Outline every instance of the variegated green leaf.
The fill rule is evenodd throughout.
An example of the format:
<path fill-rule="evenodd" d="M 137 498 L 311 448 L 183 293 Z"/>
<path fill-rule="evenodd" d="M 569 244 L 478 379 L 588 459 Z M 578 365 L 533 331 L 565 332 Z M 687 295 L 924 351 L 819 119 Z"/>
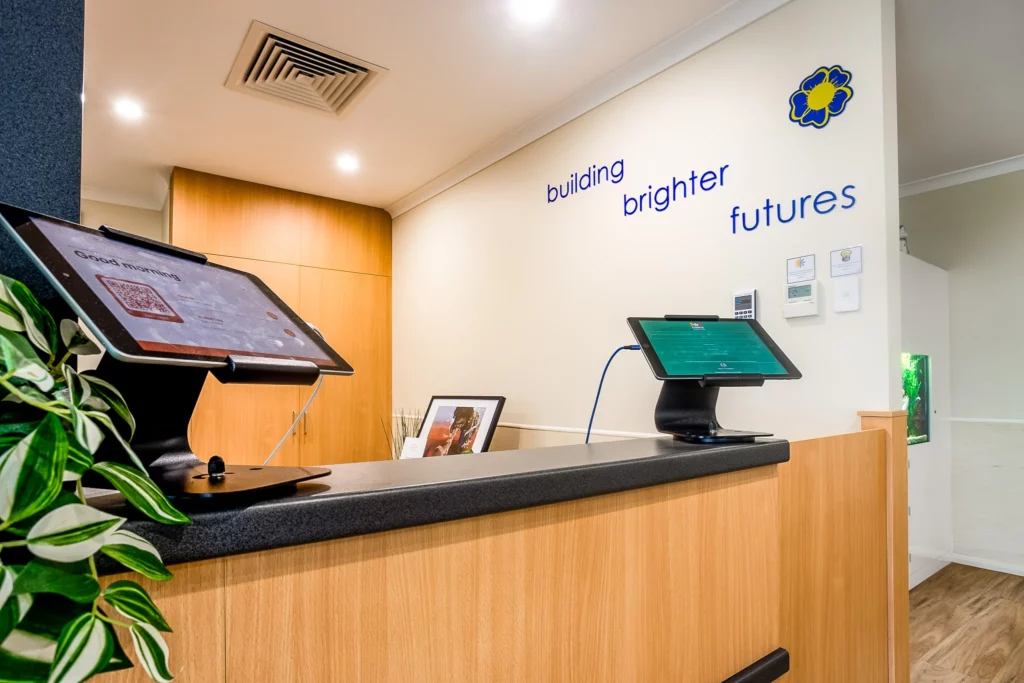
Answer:
<path fill-rule="evenodd" d="M 81 408 L 91 410 L 106 412 L 110 410 L 110 405 L 97 395 L 93 395 L 88 399 L 81 402 Z"/>
<path fill-rule="evenodd" d="M 135 419 L 132 415 L 122 394 L 111 384 L 88 373 L 80 373 L 79 378 L 91 385 L 93 394 L 103 400 L 126 424 L 129 428 L 129 439 L 134 436 L 136 425 Z"/>
<path fill-rule="evenodd" d="M 50 512 L 65 505 L 79 503 L 80 501 L 77 496 L 69 491 L 62 489 L 55 500 L 46 508 L 38 512 L 34 515 L 9 526 L 7 531 L 23 538 L 27 536 L 32 527 L 43 517 Z"/>
<path fill-rule="evenodd" d="M 39 424 L 40 420 L 34 419 L 27 419 L 10 414 L 8 415 L 0 415 L 0 437 L 11 435 L 18 435 L 23 436 L 32 432 Z"/>
<path fill-rule="evenodd" d="M 109 415 L 101 412 L 86 410 L 84 416 L 89 417 L 103 425 L 117 440 L 129 456 L 132 461 L 140 470 L 145 471 L 145 467 L 142 462 L 126 440 L 117 429 Z"/>
<path fill-rule="evenodd" d="M 22 335 L 0 328 L 0 360 L 3 364 L 2 374 L 9 374 L 13 373 L 13 377 L 34 383 L 41 391 L 50 391 L 54 385 L 54 381 L 45 364 Z"/>
<path fill-rule="evenodd" d="M 46 680 L 56 649 L 56 640 L 46 637 L 16 629 L 0 644 L 0 669 L 4 674 L 3 681 L 22 681 L 34 683 Z"/>
<path fill-rule="evenodd" d="M 68 443 L 60 418 L 51 413 L 46 416 L 37 428 L 9 451 L 0 463 L 0 517 L 10 523 L 24 519 L 44 509 L 56 498 L 60 491 L 68 455 Z"/>
<path fill-rule="evenodd" d="M 57 648 L 50 674 L 47 683 L 79 683 L 89 678 L 107 665 L 113 651 L 113 646 L 110 633 L 101 620 L 90 612 L 80 616 L 65 626 L 58 640 Z"/>
<path fill-rule="evenodd" d="M 56 633 L 51 637 L 47 634 L 37 632 L 29 623 L 29 612 L 34 603 L 34 597 L 30 595 L 14 595 L 0 609 L 0 677 L 0 681 L 30 681 L 34 683 L 45 679 L 56 648 Z M 15 567 L 8 567 L 13 571 Z"/>
<path fill-rule="evenodd" d="M 84 402 L 88 401 L 92 394 L 91 387 L 88 383 L 82 381 L 76 370 L 69 365 L 63 365 L 62 369 L 70 403 L 75 406 L 81 406 Z"/>
<path fill-rule="evenodd" d="M 161 631 L 171 632 L 171 628 L 147 592 L 139 585 L 133 581 L 121 580 L 113 583 L 103 591 L 103 597 L 109 603 L 122 615 L 135 621 L 146 623 Z"/>
<path fill-rule="evenodd" d="M 111 635 L 112 641 L 114 646 L 111 658 L 108 664 L 98 673 L 105 673 L 133 668 L 134 664 L 129 658 L 122 647 L 116 633 L 111 625 L 107 622 L 106 626 Z"/>
<path fill-rule="evenodd" d="M 131 636 L 141 665 L 151 679 L 159 683 L 169 683 L 175 677 L 170 673 L 168 661 L 169 654 L 167 645 L 159 631 L 149 624 L 143 623 L 135 623 L 130 629 Z"/>
<path fill-rule="evenodd" d="M 68 406 L 71 412 L 72 424 L 74 428 L 74 435 L 77 442 L 82 445 L 89 454 L 95 454 L 104 438 L 104 434 L 95 421 L 88 416 L 85 411 L 81 410 L 75 405 L 72 404 Z"/>
<path fill-rule="evenodd" d="M 16 576 L 13 569 L 9 567 L 0 566 L 0 605 L 3 605 L 13 593 L 14 584 Z"/>
<path fill-rule="evenodd" d="M 3 643 L 29 611 L 33 603 L 33 596 L 28 594 L 15 595 L 0 606 L 0 643 Z"/>
<path fill-rule="evenodd" d="M 57 508 L 40 519 L 29 532 L 27 537 L 29 550 L 38 557 L 59 562 L 73 562 L 88 558 L 101 548 L 112 533 L 122 525 L 125 520 L 83 504 L 71 504 Z"/>
<path fill-rule="evenodd" d="M 52 358 L 58 347 L 58 335 L 56 326 L 49 312 L 41 306 L 29 289 L 22 283 L 0 274 L 0 300 L 18 310 L 25 328 L 25 334 L 33 344 Z"/>
<path fill-rule="evenodd" d="M 6 302 L 5 300 L 0 300 L 0 328 L 8 329 L 14 332 L 24 332 L 25 328 L 22 322 L 20 313 L 15 306 Z"/>
<path fill-rule="evenodd" d="M 22 385 L 17 388 L 20 394 L 37 403 L 48 403 L 52 399 L 31 385 Z M 10 394 L 2 400 L 5 402 L 20 404 L 24 402 L 22 396 Z"/>
<path fill-rule="evenodd" d="M 40 594 L 34 596 L 33 608 L 27 613 L 17 628 L 18 631 L 48 639 L 53 645 L 48 662 L 52 660 L 52 655 L 61 632 L 66 624 L 77 616 L 92 611 L 92 605 L 86 605 L 72 602 L 62 596 L 54 594 Z M 87 571 L 89 563 L 85 563 Z"/>
<path fill-rule="evenodd" d="M 17 595 L 50 593 L 62 595 L 77 603 L 92 603 L 100 593 L 100 585 L 91 575 L 67 571 L 65 567 L 34 560 L 20 570 L 13 590 Z"/>
<path fill-rule="evenodd" d="M 143 538 L 126 530 L 118 530 L 109 536 L 101 551 L 108 556 L 118 561 L 126 567 L 135 571 L 150 579 L 157 581 L 168 581 L 174 576 L 166 568 L 158 551 L 153 545 Z"/>
<path fill-rule="evenodd" d="M 189 518 L 175 508 L 150 478 L 142 471 L 122 464 L 111 462 L 98 462 L 91 468 L 103 476 L 120 491 L 131 504 L 153 520 L 169 525 L 190 523 Z"/>
<path fill-rule="evenodd" d="M 60 334 L 61 338 L 70 353 L 78 355 L 94 355 L 100 353 L 100 349 L 85 333 L 76 321 L 68 319 L 63 319 L 60 324 Z"/>
<path fill-rule="evenodd" d="M 66 481 L 76 481 L 93 466 L 94 460 L 91 454 L 81 446 L 72 435 L 68 440 L 68 457 L 63 478 Z"/>

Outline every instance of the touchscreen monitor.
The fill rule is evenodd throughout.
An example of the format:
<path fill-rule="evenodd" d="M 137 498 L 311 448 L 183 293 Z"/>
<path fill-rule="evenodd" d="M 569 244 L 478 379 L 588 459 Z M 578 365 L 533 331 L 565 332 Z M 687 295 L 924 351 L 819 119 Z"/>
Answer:
<path fill-rule="evenodd" d="M 101 232 L 0 204 L 0 229 L 8 229 L 114 357 L 125 361 L 164 362 L 210 367 L 223 366 L 230 355 L 310 361 L 327 374 L 350 374 L 353 370 L 330 346 L 255 276 L 238 270 L 163 253 L 109 238 Z"/>
<path fill-rule="evenodd" d="M 755 320 L 746 319 L 673 318 L 629 318 L 628 322 L 656 376 L 660 379 L 695 379 L 710 376 L 761 375 L 768 379 L 797 379 L 802 375 Z"/>

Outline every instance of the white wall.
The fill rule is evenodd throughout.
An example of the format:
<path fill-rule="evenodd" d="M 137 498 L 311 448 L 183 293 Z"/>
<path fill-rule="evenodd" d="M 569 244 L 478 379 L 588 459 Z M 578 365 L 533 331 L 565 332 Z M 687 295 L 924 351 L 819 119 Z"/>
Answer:
<path fill-rule="evenodd" d="M 726 427 L 770 430 L 792 438 L 856 430 L 856 410 L 898 408 L 899 315 L 895 157 L 892 82 L 892 4 L 883 0 L 798 0 L 594 110 L 396 219 L 394 234 L 394 392 L 396 409 L 422 408 L 433 393 L 503 394 L 508 397 L 503 422 L 582 429 L 586 425 L 601 369 L 614 347 L 632 342 L 625 317 L 674 313 L 731 314 L 731 292 L 751 286 L 761 290 L 762 323 L 804 373 L 803 380 L 722 392 L 719 414 Z M 621 354 L 609 374 L 595 426 L 610 430 L 653 432 L 653 407 L 660 387 L 638 353 Z M 822 63 L 852 69 L 855 94 L 844 114 L 822 129 L 802 128 L 788 120 L 790 94 Z M 782 202 L 854 184 L 855 207 L 732 234 L 730 214 L 736 205 L 752 214 L 767 201 Z M 821 317 L 790 321 L 782 319 L 786 257 L 816 253 L 826 296 Z M 724 185 L 678 202 L 664 212 L 650 211 L 623 217 L 623 194 L 634 197 L 674 178 L 727 165 Z M 863 245 L 862 311 L 835 315 L 827 266 L 829 250 Z M 623 158 L 626 177 L 549 204 L 545 190 L 593 164 L 607 164 Z M 581 434 L 530 432 L 502 440 L 507 446 L 581 441 Z"/>
<path fill-rule="evenodd" d="M 900 220 L 907 226 L 911 253 L 949 270 L 951 341 L 954 560 L 1024 574 L 1024 361 L 1020 358 L 1024 342 L 1024 306 L 1020 298 L 1024 287 L 1024 171 L 902 199 Z"/>
<path fill-rule="evenodd" d="M 87 227 L 98 228 L 104 224 L 108 226 L 160 241 L 166 241 L 163 234 L 163 217 L 161 212 L 123 205 L 91 200 L 81 199 L 81 223 Z"/>
<path fill-rule="evenodd" d="M 911 512 L 909 521 L 910 563 L 910 583 L 911 589 L 945 566 L 953 552 L 951 424 L 948 420 L 951 403 L 949 277 L 947 271 L 905 254 L 901 254 L 902 348 L 904 352 L 929 355 L 931 368 L 931 411 L 930 442 L 909 446 L 909 503 Z"/>

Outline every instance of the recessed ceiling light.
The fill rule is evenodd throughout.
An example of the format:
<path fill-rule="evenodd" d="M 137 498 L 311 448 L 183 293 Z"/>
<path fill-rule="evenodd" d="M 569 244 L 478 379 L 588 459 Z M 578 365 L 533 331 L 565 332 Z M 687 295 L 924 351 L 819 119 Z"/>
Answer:
<path fill-rule="evenodd" d="M 134 122 L 142 119 L 144 115 L 144 111 L 141 104 L 135 100 L 128 98 L 120 98 L 114 102 L 114 111 L 117 116 L 123 120 Z"/>
<path fill-rule="evenodd" d="M 350 173 L 356 171 L 359 167 L 359 161 L 355 156 L 349 153 L 345 153 L 340 155 L 339 155 L 336 161 L 336 165 L 339 170 Z"/>
<path fill-rule="evenodd" d="M 555 0 L 509 0 L 511 13 L 518 20 L 523 23 L 535 25 L 541 24 L 551 17 L 555 8 Z"/>

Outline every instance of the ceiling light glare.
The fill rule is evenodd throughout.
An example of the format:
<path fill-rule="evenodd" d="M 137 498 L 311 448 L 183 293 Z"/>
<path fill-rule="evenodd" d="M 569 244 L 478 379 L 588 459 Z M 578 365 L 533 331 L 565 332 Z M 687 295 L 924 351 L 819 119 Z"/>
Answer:
<path fill-rule="evenodd" d="M 524 24 L 533 25 L 539 25 L 544 23 L 550 19 L 554 13 L 555 5 L 555 0 L 510 0 L 510 9 L 513 16 L 516 20 Z"/>
<path fill-rule="evenodd" d="M 359 161 L 355 156 L 349 153 L 345 153 L 338 156 L 336 163 L 338 169 L 344 172 L 349 173 L 356 171 L 359 167 Z"/>
<path fill-rule="evenodd" d="M 141 120 L 144 116 L 144 111 L 141 104 L 135 100 L 128 98 L 120 98 L 114 102 L 114 111 L 117 116 L 123 120 L 133 122 Z"/>

